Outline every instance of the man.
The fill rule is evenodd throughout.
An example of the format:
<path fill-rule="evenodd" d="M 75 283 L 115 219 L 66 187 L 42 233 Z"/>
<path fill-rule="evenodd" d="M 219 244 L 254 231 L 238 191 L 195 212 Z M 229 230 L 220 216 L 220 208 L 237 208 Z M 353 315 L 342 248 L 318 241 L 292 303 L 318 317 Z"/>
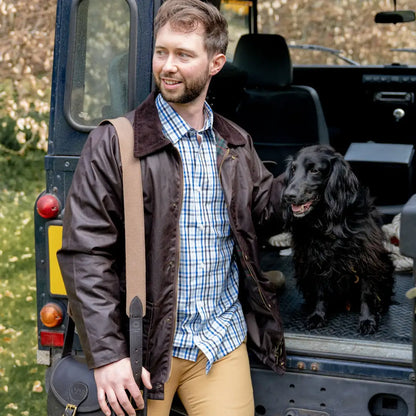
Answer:
<path fill-rule="evenodd" d="M 197 0 L 167 0 L 160 9 L 155 21 L 154 78 L 160 93 L 153 93 L 134 111 L 127 115 L 135 130 L 135 157 L 141 158 L 145 218 L 147 300 L 143 342 L 144 366 L 142 381 L 149 390 L 148 416 L 168 416 L 174 393 L 178 393 L 189 415 L 251 416 L 255 413 L 246 344 L 247 326 L 252 349 L 260 359 L 279 373 L 284 370 L 284 349 L 283 332 L 272 285 L 261 275 L 254 227 L 275 219 L 279 205 L 281 184 L 266 171 L 254 150 L 250 136 L 239 127 L 211 111 L 205 100 L 210 80 L 224 65 L 228 37 L 226 21 L 215 7 Z M 92 131 L 81 156 L 65 208 L 63 248 L 58 255 L 71 306 L 71 310 L 89 366 L 94 369 L 99 401 L 103 412 L 109 416 L 111 407 L 117 415 L 135 414 L 125 391 L 129 391 L 139 408 L 143 406 L 143 400 L 132 376 L 125 333 L 124 231 L 120 157 L 114 128 L 105 124 Z"/>

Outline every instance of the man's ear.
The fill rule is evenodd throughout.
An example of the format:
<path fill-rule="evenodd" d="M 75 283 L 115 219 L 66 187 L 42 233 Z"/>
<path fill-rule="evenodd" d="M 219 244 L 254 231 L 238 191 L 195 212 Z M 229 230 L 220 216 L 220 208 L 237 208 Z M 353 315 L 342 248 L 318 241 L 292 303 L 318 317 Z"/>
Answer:
<path fill-rule="evenodd" d="M 219 53 L 219 54 L 214 55 L 212 59 L 211 58 L 210 69 L 210 75 L 213 76 L 217 74 L 222 68 L 224 65 L 226 61 L 226 56 L 223 54 Z"/>

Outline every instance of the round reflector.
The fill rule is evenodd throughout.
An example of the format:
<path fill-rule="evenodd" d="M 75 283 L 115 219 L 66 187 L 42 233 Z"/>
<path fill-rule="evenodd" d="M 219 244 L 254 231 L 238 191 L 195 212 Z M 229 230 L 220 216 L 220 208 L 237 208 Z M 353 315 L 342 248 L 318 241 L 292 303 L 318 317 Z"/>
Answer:
<path fill-rule="evenodd" d="M 54 303 L 48 303 L 43 306 L 40 312 L 40 319 L 43 324 L 47 327 L 54 327 L 60 325 L 63 319 L 63 310 L 58 304 Z"/>

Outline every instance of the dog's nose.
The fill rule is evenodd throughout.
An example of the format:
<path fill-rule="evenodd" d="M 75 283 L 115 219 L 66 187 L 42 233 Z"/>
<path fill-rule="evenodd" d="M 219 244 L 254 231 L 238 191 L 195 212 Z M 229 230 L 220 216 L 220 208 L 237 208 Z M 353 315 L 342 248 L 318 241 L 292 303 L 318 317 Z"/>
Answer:
<path fill-rule="evenodd" d="M 297 194 L 296 190 L 291 186 L 290 186 L 288 187 L 287 187 L 283 194 L 283 197 L 286 202 L 290 203 L 294 201 L 295 201 Z"/>

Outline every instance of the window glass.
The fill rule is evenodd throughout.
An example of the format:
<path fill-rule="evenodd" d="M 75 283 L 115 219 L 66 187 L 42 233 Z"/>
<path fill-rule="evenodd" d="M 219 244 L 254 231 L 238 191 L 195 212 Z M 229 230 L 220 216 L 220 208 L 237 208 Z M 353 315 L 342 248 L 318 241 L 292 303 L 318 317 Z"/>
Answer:
<path fill-rule="evenodd" d="M 284 0 L 259 0 L 258 7 L 258 16 L 259 32 L 268 33 L 278 33 L 285 37 L 289 45 L 315 45 L 311 50 L 291 48 L 291 56 L 295 64 L 318 64 L 343 65 L 347 63 L 336 56 L 336 50 L 343 57 L 362 65 L 382 65 L 395 63 L 410 64 L 416 64 L 416 53 L 394 51 L 390 49 L 416 48 L 416 22 L 393 24 L 376 24 L 374 19 L 377 12 L 393 10 L 393 2 L 382 0 Z M 403 1 L 399 4 L 401 9 L 415 9 L 416 1 Z M 321 53 L 316 45 L 323 47 Z"/>
<path fill-rule="evenodd" d="M 72 81 L 70 87 L 70 99 L 69 110 L 71 118 L 75 123 L 86 126 L 93 126 L 103 119 L 120 115 L 126 112 L 128 108 L 128 61 L 130 22 L 130 9 L 126 0 L 80 0 L 77 11 L 72 66 Z"/>
<path fill-rule="evenodd" d="M 392 24 L 376 24 L 374 20 L 377 12 L 393 11 L 393 1 L 378 0 L 258 0 L 257 4 L 258 20 L 258 33 L 276 33 L 284 36 L 289 46 L 293 63 L 300 65 L 346 65 L 350 64 L 371 65 L 386 65 L 395 64 L 416 65 L 416 22 Z M 240 19 L 240 25 L 236 24 L 237 20 L 235 15 L 230 21 L 230 36 L 232 40 L 229 53 L 233 55 L 235 38 L 243 33 L 248 32 L 248 25 L 244 28 L 244 20 Z M 233 11 L 236 16 L 239 9 L 242 16 L 248 8 L 238 8 L 238 2 L 247 5 L 247 1 L 230 0 L 222 3 L 221 9 L 224 14 Z M 409 1 L 401 0 L 396 8 L 402 10 L 416 10 L 416 0 Z"/>
<path fill-rule="evenodd" d="M 223 0 L 221 3 L 221 12 L 228 22 L 229 38 L 229 45 L 227 51 L 227 59 L 232 60 L 238 39 L 244 34 L 249 32 L 249 12 L 252 5 L 252 1 L 236 0 Z"/>

